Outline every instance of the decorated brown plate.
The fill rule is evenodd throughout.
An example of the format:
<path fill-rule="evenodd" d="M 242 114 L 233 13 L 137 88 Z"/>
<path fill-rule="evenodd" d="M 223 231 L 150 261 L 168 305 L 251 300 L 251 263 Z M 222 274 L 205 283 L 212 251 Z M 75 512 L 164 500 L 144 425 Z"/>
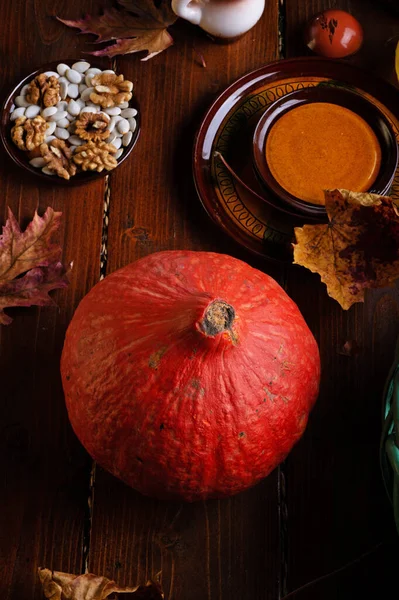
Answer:
<path fill-rule="evenodd" d="M 296 217 L 280 209 L 275 198 L 267 195 L 255 176 L 252 161 L 252 143 L 255 127 L 265 111 L 271 104 L 288 94 L 300 89 L 319 86 L 346 87 L 380 109 L 390 124 L 397 140 L 399 139 L 399 93 L 394 87 L 362 70 L 345 63 L 316 57 L 284 60 L 271 63 L 242 77 L 225 90 L 215 101 L 203 119 L 194 143 L 193 164 L 194 179 L 200 200 L 210 217 L 229 235 L 239 243 L 257 254 L 280 260 L 290 260 L 294 226 L 303 224 L 303 217 Z M 231 174 L 215 151 L 222 155 L 242 181 L 264 199 L 263 201 L 249 191 Z M 390 195 L 399 202 L 399 167 L 395 174 Z"/>

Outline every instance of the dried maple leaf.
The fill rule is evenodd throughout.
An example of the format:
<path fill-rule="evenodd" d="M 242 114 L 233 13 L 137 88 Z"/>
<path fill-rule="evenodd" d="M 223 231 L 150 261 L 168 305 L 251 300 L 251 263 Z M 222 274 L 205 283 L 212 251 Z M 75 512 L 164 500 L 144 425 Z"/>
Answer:
<path fill-rule="evenodd" d="M 299 264 L 320 275 L 322 281 L 326 284 L 328 293 L 331 297 L 338 301 L 342 308 L 347 309 L 355 302 L 363 302 L 365 289 L 389 286 L 399 277 L 399 219 L 397 209 L 390 198 L 366 193 L 356 193 L 345 190 L 325 191 L 325 201 L 329 224 L 307 225 L 301 228 L 294 228 L 297 243 L 294 247 L 294 263 Z"/>
<path fill-rule="evenodd" d="M 159 585 L 150 581 L 143 585 L 133 587 L 119 587 L 115 582 L 104 577 L 92 574 L 76 575 L 53 571 L 45 568 L 39 568 L 39 577 L 43 587 L 43 591 L 46 598 L 52 600 L 103 600 L 107 598 L 112 594 L 114 598 L 118 598 L 120 594 L 125 594 L 124 598 L 131 598 L 135 600 L 164 600 L 164 595 Z"/>
<path fill-rule="evenodd" d="M 4 313 L 4 308 L 15 306 L 48 305 L 53 303 L 47 292 L 68 285 L 68 274 L 59 261 L 61 254 L 61 247 L 53 241 L 53 236 L 60 223 L 61 214 L 48 207 L 43 217 L 36 214 L 23 233 L 11 210 L 8 211 L 8 218 L 0 238 L 0 324 L 8 324 L 13 320 Z"/>
<path fill-rule="evenodd" d="M 96 43 L 105 42 L 115 39 L 115 43 L 97 51 L 90 53 L 96 56 L 104 56 L 113 57 L 117 55 L 145 51 L 149 54 L 141 60 L 147 60 L 166 49 L 173 44 L 173 39 L 166 29 L 178 19 L 171 9 L 169 0 L 161 0 L 158 7 L 153 0 L 119 0 L 121 9 L 114 8 L 106 9 L 102 15 L 95 16 L 87 15 L 83 19 L 71 20 L 57 19 L 68 26 L 80 29 L 82 33 L 91 33 L 97 36 Z"/>

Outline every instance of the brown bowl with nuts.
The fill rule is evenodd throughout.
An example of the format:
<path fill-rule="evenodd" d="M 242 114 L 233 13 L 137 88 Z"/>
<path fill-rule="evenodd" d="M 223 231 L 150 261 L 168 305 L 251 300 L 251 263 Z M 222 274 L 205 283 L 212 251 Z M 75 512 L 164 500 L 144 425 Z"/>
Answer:
<path fill-rule="evenodd" d="M 102 69 L 97 65 L 85 60 L 67 60 L 50 63 L 30 74 L 13 89 L 4 102 L 2 108 L 0 134 L 5 149 L 16 164 L 41 179 L 60 184 L 74 184 L 85 183 L 108 174 L 126 159 L 137 142 L 140 130 L 140 115 L 137 102 L 133 94 L 133 83 L 109 69 Z"/>

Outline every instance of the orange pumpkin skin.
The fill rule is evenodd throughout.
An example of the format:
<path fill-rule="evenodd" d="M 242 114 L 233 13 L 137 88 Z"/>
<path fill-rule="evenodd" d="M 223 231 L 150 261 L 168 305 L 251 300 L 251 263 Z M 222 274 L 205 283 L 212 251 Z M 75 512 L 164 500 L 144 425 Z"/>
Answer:
<path fill-rule="evenodd" d="M 76 434 L 92 457 L 102 466 L 134 488 L 147 495 L 191 501 L 212 497 L 226 497 L 248 488 L 270 473 L 285 457 L 304 431 L 310 411 L 318 394 L 320 371 L 318 347 L 296 305 L 273 279 L 243 262 L 228 256 L 204 252 L 170 251 L 152 254 L 115 272 L 96 285 L 80 303 L 67 331 L 61 362 L 61 373 L 69 417 Z"/>

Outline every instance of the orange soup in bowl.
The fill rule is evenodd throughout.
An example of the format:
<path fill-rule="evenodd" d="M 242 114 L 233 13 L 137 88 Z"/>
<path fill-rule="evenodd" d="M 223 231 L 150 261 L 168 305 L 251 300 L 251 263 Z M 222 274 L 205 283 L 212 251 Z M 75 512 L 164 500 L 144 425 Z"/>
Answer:
<path fill-rule="evenodd" d="M 324 204 L 324 189 L 344 188 L 359 192 L 367 191 L 373 184 L 379 172 L 381 163 L 381 149 L 375 133 L 365 120 L 354 112 L 340 105 L 324 102 L 314 102 L 299 106 L 283 114 L 272 127 L 267 138 L 265 150 L 267 163 L 272 175 L 282 188 L 297 198 L 310 203 L 320 205 Z"/>

